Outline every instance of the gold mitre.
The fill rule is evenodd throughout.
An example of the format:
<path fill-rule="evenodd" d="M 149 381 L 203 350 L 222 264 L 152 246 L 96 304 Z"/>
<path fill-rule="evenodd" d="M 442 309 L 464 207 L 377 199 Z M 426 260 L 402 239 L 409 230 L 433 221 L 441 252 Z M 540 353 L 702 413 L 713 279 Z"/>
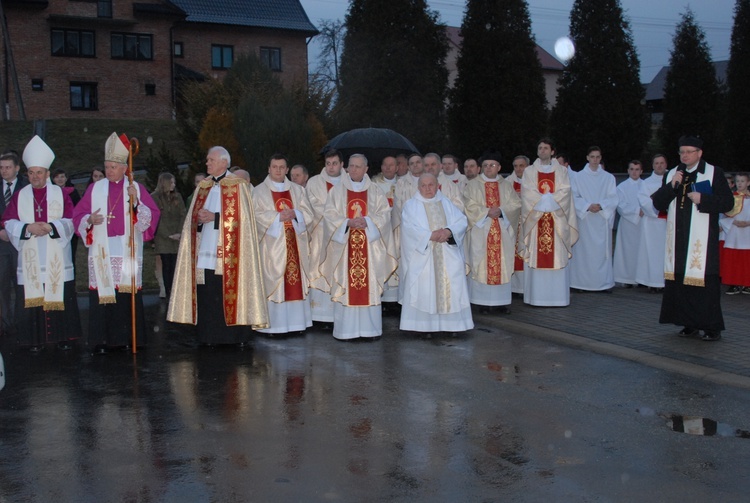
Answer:
<path fill-rule="evenodd" d="M 105 148 L 105 161 L 116 162 L 116 163 L 127 164 L 129 153 L 129 144 L 126 135 L 118 136 L 116 132 L 113 132 L 106 141 Z M 124 137 L 125 143 L 123 140 Z"/>
<path fill-rule="evenodd" d="M 36 134 L 28 143 L 25 148 L 23 154 L 23 161 L 27 168 L 34 167 L 41 167 L 48 170 L 55 158 L 55 154 L 47 144 Z"/>

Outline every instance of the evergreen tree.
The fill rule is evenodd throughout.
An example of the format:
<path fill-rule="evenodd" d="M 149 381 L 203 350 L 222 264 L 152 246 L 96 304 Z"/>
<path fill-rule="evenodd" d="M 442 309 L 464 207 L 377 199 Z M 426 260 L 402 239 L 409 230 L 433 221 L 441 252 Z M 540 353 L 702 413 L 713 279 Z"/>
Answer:
<path fill-rule="evenodd" d="M 685 134 L 700 135 L 704 141 L 704 150 L 709 151 L 712 162 L 721 162 L 722 146 L 718 129 L 719 119 L 720 92 L 705 35 L 701 28 L 696 24 L 692 11 L 687 9 L 676 29 L 671 53 L 669 70 L 666 77 L 663 102 L 664 116 L 659 137 L 664 149 L 676 149 L 679 137 Z"/>
<path fill-rule="evenodd" d="M 427 8 L 426 0 L 352 0 L 346 19 L 346 32 L 341 60 L 339 97 L 335 111 L 339 131 L 360 127 L 383 127 L 393 129 L 406 136 L 421 150 L 437 149 L 444 140 L 444 104 L 446 95 L 447 73 L 445 62 L 448 47 L 444 26 L 438 22 L 437 14 Z"/>
<path fill-rule="evenodd" d="M 146 172 L 147 170 L 146 185 L 150 191 L 155 190 L 158 182 L 158 178 L 161 173 L 166 172 L 170 173 L 175 176 L 176 184 L 176 191 L 181 194 L 183 198 L 192 193 L 193 185 L 184 179 L 177 166 L 177 159 L 167 146 L 163 140 L 155 153 L 150 147 L 146 162 Z"/>
<path fill-rule="evenodd" d="M 640 157 L 650 134 L 649 118 L 643 102 L 645 93 L 639 79 L 640 64 L 633 43 L 629 23 L 624 18 L 620 0 L 575 0 L 570 16 L 570 34 L 576 49 L 575 55 L 570 61 L 562 77 L 556 105 L 551 115 L 550 129 L 559 149 L 568 152 L 575 166 L 583 165 L 588 146 L 596 145 L 602 148 L 606 165 L 610 171 L 624 171 L 629 160 Z"/>
<path fill-rule="evenodd" d="M 744 165 L 746 155 L 747 141 L 750 136 L 750 124 L 747 119 L 750 115 L 750 95 L 746 87 L 750 81 L 750 0 L 737 0 L 735 8 L 735 15 L 731 41 L 730 58 L 727 73 L 728 94 L 727 99 L 728 105 L 726 126 L 728 146 L 727 170 L 747 170 Z"/>
<path fill-rule="evenodd" d="M 457 64 L 458 74 L 452 91 L 448 115 L 448 128 L 453 151 L 463 156 L 479 156 L 486 148 L 498 148 L 508 160 L 503 164 L 509 166 L 513 155 L 535 153 L 535 142 L 545 134 L 546 100 L 542 69 L 536 53 L 526 0 L 469 0 L 461 28 L 463 40 Z"/>

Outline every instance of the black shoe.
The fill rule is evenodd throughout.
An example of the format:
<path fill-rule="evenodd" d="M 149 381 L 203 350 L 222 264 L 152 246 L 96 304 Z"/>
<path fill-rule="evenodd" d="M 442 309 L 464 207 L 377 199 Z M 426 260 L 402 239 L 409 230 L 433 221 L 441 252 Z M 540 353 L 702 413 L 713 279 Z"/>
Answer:
<path fill-rule="evenodd" d="M 488 306 L 481 306 L 479 310 L 480 314 L 490 314 L 490 307 Z"/>
<path fill-rule="evenodd" d="M 58 350 L 64 351 L 68 351 L 72 349 L 72 343 L 69 341 L 61 341 L 57 343 L 57 346 Z"/>
<path fill-rule="evenodd" d="M 743 288 L 739 286 L 730 286 L 728 290 L 726 291 L 726 295 L 735 295 L 740 294 L 743 292 Z"/>
<path fill-rule="evenodd" d="M 241 342 L 236 345 L 236 348 L 241 351 L 244 350 L 248 349 L 252 346 L 250 346 L 250 342 Z"/>
<path fill-rule="evenodd" d="M 511 310 L 510 310 L 509 306 L 499 306 L 496 308 L 496 312 L 499 314 L 504 314 L 508 315 L 511 314 Z"/>
<path fill-rule="evenodd" d="M 687 338 L 689 337 L 693 337 L 699 335 L 699 330 L 687 327 L 684 327 L 678 334 L 679 337 Z"/>
<path fill-rule="evenodd" d="M 701 340 L 706 341 L 717 341 L 721 339 L 721 335 L 720 331 L 704 331 L 704 335 L 702 337 L 701 335 Z"/>
<path fill-rule="evenodd" d="M 108 351 L 106 345 L 100 344 L 102 345 L 96 345 L 93 350 L 91 354 L 98 355 L 103 355 L 107 354 Z"/>
<path fill-rule="evenodd" d="M 36 346 L 32 346 L 29 348 L 29 352 L 32 354 L 37 354 L 41 353 L 44 349 L 44 346 L 42 345 L 34 345 Z"/>

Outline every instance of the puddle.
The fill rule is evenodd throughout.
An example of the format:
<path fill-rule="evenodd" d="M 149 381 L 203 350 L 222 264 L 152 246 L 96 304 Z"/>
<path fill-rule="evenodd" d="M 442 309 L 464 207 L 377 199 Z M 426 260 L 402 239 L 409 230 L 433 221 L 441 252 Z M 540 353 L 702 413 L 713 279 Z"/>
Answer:
<path fill-rule="evenodd" d="M 668 420 L 667 425 L 672 431 L 701 436 L 714 436 L 727 437 L 750 438 L 750 431 L 738 429 L 725 423 L 721 423 L 709 418 L 692 416 L 669 415 L 664 417 Z"/>

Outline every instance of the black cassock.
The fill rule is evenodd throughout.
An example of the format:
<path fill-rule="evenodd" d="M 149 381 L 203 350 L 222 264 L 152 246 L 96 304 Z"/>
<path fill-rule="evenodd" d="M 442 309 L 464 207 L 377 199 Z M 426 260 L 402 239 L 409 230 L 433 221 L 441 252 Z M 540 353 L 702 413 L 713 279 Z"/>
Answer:
<path fill-rule="evenodd" d="M 698 208 L 699 212 L 709 214 L 709 226 L 705 278 L 705 286 L 690 286 L 683 283 L 688 253 L 693 202 L 686 195 L 691 184 L 696 182 L 698 172 L 705 173 L 706 162 L 701 159 L 696 170 L 691 173 L 686 172 L 682 184 L 674 189 L 670 183 L 664 185 L 652 195 L 654 207 L 660 211 L 667 211 L 672 200 L 677 199 L 675 207 L 675 253 L 674 280 L 666 280 L 659 321 L 696 329 L 714 331 L 724 330 L 724 322 L 720 304 L 721 296 L 721 283 L 719 273 L 719 215 L 733 209 L 734 199 L 722 169 L 714 167 L 711 194 L 701 194 L 701 202 Z M 684 163 L 677 168 L 685 169 Z"/>

